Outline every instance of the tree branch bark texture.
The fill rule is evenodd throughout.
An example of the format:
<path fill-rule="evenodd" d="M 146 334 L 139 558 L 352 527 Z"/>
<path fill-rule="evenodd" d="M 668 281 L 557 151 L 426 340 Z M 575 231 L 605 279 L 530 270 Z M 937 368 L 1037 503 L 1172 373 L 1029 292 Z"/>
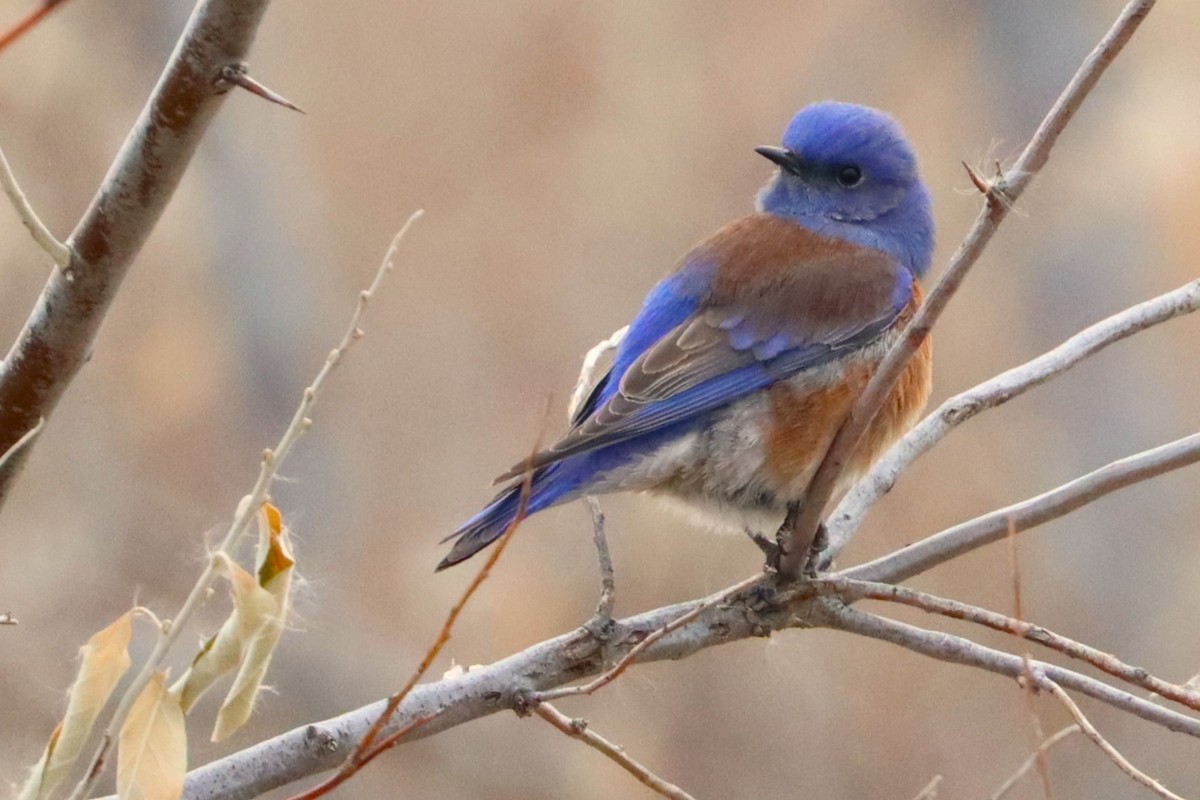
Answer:
<path fill-rule="evenodd" d="M 43 417 L 48 417 L 77 373 L 87 361 L 101 324 L 127 271 L 162 214 L 229 87 L 220 81 L 221 68 L 245 61 L 268 0 L 204 0 L 197 5 L 165 69 L 87 210 L 67 240 L 71 260 L 64 269 L 55 268 L 19 335 L 0 366 L 0 453 L 8 450 Z M 7 497 L 14 480 L 31 448 L 27 447 L 0 470 L 0 505 Z"/>

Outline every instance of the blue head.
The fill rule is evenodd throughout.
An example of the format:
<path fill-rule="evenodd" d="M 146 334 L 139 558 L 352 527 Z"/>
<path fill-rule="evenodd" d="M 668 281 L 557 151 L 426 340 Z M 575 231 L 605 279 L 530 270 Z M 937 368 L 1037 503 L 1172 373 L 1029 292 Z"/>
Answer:
<path fill-rule="evenodd" d="M 918 174 L 915 154 L 894 119 L 879 111 L 858 105 L 828 101 L 807 106 L 795 115 L 784 133 L 782 147 L 760 147 L 755 150 L 779 166 L 779 170 L 757 195 L 760 210 L 791 219 L 814 231 L 887 252 L 918 276 L 926 272 L 932 255 L 934 236 L 929 194 Z"/>

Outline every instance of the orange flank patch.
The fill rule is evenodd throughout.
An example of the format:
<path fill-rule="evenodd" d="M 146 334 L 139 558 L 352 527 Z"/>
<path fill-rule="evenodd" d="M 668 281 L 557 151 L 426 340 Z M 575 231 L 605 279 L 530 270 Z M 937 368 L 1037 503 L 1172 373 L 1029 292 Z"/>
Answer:
<path fill-rule="evenodd" d="M 772 425 L 766 430 L 766 468 L 778 487 L 790 496 L 811 477 L 838 429 L 872 374 L 876 365 L 854 364 L 847 369 L 841 380 L 809 392 L 800 392 L 785 383 L 774 384 L 768 391 L 772 407 Z M 855 480 L 867 471 L 874 462 L 918 420 L 930 394 L 932 373 L 932 341 L 927 338 L 902 374 L 886 403 L 867 431 L 844 476 L 844 483 Z M 914 298 L 897 323 L 897 330 L 906 324 L 921 302 L 921 289 L 914 283 Z"/>

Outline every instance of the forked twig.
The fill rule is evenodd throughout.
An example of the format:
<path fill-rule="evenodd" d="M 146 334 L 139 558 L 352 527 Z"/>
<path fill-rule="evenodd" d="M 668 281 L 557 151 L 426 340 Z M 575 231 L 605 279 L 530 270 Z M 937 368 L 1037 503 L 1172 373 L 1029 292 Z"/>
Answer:
<path fill-rule="evenodd" d="M 1185 800 L 1182 797 L 1169 790 L 1158 781 L 1137 768 L 1103 737 L 1065 690 L 1054 681 L 1043 675 L 1038 675 L 1039 686 L 1053 695 L 1069 712 L 1085 735 L 1092 741 L 1126 774 L 1135 781 L 1147 787 L 1159 796 L 1168 800 Z"/>
<path fill-rule="evenodd" d="M 112 714 L 85 776 L 71 793 L 71 800 L 82 800 L 89 792 L 100 775 L 112 738 L 119 732 L 141 691 L 160 667 L 168 652 L 194 613 L 202 604 L 212 583 L 220 572 L 223 558 L 233 550 L 269 495 L 279 469 L 294 445 L 312 424 L 309 414 L 329 376 L 345 354 L 364 335 L 359 325 L 367 304 L 391 269 L 401 241 L 411 226 L 424 213 L 420 210 L 411 215 L 393 239 L 368 289 L 360 292 L 351 320 L 337 347 L 330 353 L 311 384 L 304 390 L 301 401 L 275 449 L 265 451 L 261 460 L 259 474 L 251 492 L 240 501 L 226 535 L 207 563 L 176 616 L 169 625 L 164 625 L 154 647 L 136 676 L 126 689 Z"/>
<path fill-rule="evenodd" d="M 707 610 L 752 587 L 764 582 L 766 578 L 762 575 L 754 575 L 713 595 L 698 603 L 687 612 L 656 629 L 635 645 L 610 669 L 604 672 L 588 683 L 577 686 L 569 686 L 547 691 L 530 693 L 527 700 L 531 707 L 543 702 L 556 700 L 563 697 L 590 694 L 610 683 L 626 671 L 643 651 L 661 639 L 695 619 Z"/>
<path fill-rule="evenodd" d="M 1035 767 L 1048 751 L 1062 741 L 1074 734 L 1080 733 L 1081 729 L 1078 724 L 1072 724 L 1058 731 L 1041 743 L 1038 747 L 1022 764 L 1015 772 L 1011 775 L 990 795 L 989 800 L 1001 800 L 1010 791 Z"/>

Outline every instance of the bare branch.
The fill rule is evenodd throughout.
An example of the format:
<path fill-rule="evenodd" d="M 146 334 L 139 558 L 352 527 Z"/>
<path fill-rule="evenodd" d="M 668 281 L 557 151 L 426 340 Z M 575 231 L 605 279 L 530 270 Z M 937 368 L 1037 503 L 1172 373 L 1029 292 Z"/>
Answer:
<path fill-rule="evenodd" d="M 314 800 L 327 794 L 353 776 L 372 760 L 398 743 L 404 737 L 431 721 L 444 712 L 444 707 L 423 715 L 393 731 L 385 734 L 384 730 L 398 709 L 430 667 L 450 638 L 456 621 L 477 590 L 487 578 L 525 517 L 531 490 L 532 470 L 526 470 L 516 513 L 482 565 L 447 615 L 436 637 L 404 686 L 389 697 L 383 709 L 335 774 L 308 790 L 294 796 L 291 800 Z M 530 457 L 539 450 L 535 445 Z"/>
<path fill-rule="evenodd" d="M 578 686 L 571 686 L 543 692 L 531 693 L 527 699 L 533 705 L 569 696 L 591 694 L 610 683 L 626 671 L 641 654 L 661 639 L 693 621 L 703 612 L 764 581 L 764 575 L 754 575 L 693 605 L 691 609 L 662 625 L 636 644 L 613 667 L 586 684 Z"/>
<path fill-rule="evenodd" d="M 234 548 L 267 499 L 279 469 L 295 443 L 311 426 L 312 421 L 308 416 L 329 376 L 345 354 L 364 335 L 359 325 L 367 304 L 393 267 L 393 262 L 400 243 L 410 227 L 424 213 L 420 210 L 411 215 L 393 239 L 369 287 L 360 293 L 349 324 L 337 346 L 328 356 L 311 384 L 304 390 L 301 401 L 275 449 L 265 451 L 261 461 L 259 474 L 252 491 L 239 502 L 229 529 L 189 593 L 178 613 L 169 625 L 160 625 L 160 635 L 141 669 L 125 691 L 112 714 L 86 775 L 71 794 L 71 800 L 83 800 L 101 774 L 109 746 L 145 685 L 150 681 L 191 617 L 202 604 L 210 586 L 220 570 L 222 562 Z"/>
<path fill-rule="evenodd" d="M 595 497 L 588 495 L 584 499 L 588 507 L 593 524 L 593 540 L 597 550 L 601 579 L 601 591 L 596 610 L 589 626 L 593 634 L 606 638 L 610 632 L 615 601 L 615 575 L 605 529 L 605 517 L 599 502 Z"/>
<path fill-rule="evenodd" d="M 1021 653 L 1023 669 L 1022 679 L 1018 682 L 1023 686 L 1027 711 L 1031 721 L 1035 742 L 1043 742 L 1046 737 L 1037 711 L 1034 697 L 1036 690 L 1033 680 L 1032 658 L 1028 648 L 1023 648 Z M 1014 620 L 1018 626 L 1024 626 L 1025 622 L 1017 534 L 1015 527 L 1010 517 L 1007 526 L 1007 538 L 1010 548 L 1014 602 Z M 1040 747 L 1035 752 L 1038 772 L 1042 782 L 1044 798 L 1052 800 L 1054 796 L 1047 757 Z"/>
<path fill-rule="evenodd" d="M 805 503 L 781 543 L 780 573 L 788 577 L 797 577 L 808 559 L 808 544 L 812 542 L 845 466 L 902 373 L 1017 199 L 1049 158 L 1052 147 L 1092 88 L 1153 7 L 1155 0 L 1132 0 L 1094 50 L 1090 53 L 1040 125 L 1013 167 L 989 186 L 985 205 L 937 284 L 895 345 L 889 350 L 830 445 L 806 492 Z"/>
<path fill-rule="evenodd" d="M 1183 800 L 1185 799 L 1169 790 L 1159 782 L 1138 769 L 1130 762 L 1110 743 L 1100 734 L 1065 690 L 1054 681 L 1044 676 L 1039 676 L 1039 685 L 1048 691 L 1066 707 L 1086 736 L 1094 742 L 1119 768 L 1135 781 L 1147 787 L 1159 796 L 1168 800 Z"/>
<path fill-rule="evenodd" d="M 942 632 L 927 630 L 849 608 L 836 608 L 826 605 L 813 618 L 817 624 L 886 641 L 938 660 L 975 667 L 1017 679 L 1026 673 L 1022 657 L 991 649 L 967 639 Z M 1031 664 L 1035 674 L 1039 672 L 1060 684 L 1104 702 L 1116 708 L 1177 732 L 1200 738 L 1200 720 L 1171 710 L 1094 679 L 1049 663 L 1033 660 Z"/>
<path fill-rule="evenodd" d="M 970 622 L 1038 644 L 1091 665 L 1130 684 L 1157 694 L 1194 710 L 1200 711 L 1200 691 L 1166 681 L 1149 674 L 1144 669 L 1127 664 L 1111 654 L 1071 639 L 1044 628 L 986 609 L 901 586 L 883 583 L 860 581 L 834 575 L 813 580 L 813 584 L 820 593 L 835 595 L 848 604 L 865 598 L 898 603 L 950 618 Z"/>
<path fill-rule="evenodd" d="M 990 796 L 989 800 L 1000 800 L 1026 776 L 1043 759 L 1050 749 L 1073 734 L 1080 733 L 1082 729 L 1076 724 L 1072 724 L 1060 730 L 1042 742 L 1039 746 L 1012 775 L 1003 782 Z"/>
<path fill-rule="evenodd" d="M 170 199 L 225 93 L 214 83 L 223 67 L 245 61 L 268 0 L 200 0 L 163 73 L 91 203 L 65 244 L 72 256 L 66 268 L 53 271 L 24 326 L 0 367 L 0 453 L 7 450 L 42 417 L 48 418 L 67 387 L 89 355 L 102 320 L 129 267 Z M 27 447 L 0 472 L 0 504 L 7 496 L 13 480 L 31 449 Z"/>
<path fill-rule="evenodd" d="M 936 800 L 938 792 L 938 788 L 944 777 L 940 774 L 934 776 L 929 782 L 912 800 Z"/>
<path fill-rule="evenodd" d="M 823 561 L 826 566 L 844 547 L 856 531 L 870 507 L 893 487 L 900 473 L 940 441 L 956 427 L 984 411 L 1009 401 L 1065 372 L 1083 360 L 1111 345 L 1148 328 L 1200 309 L 1200 280 L 1195 280 L 1177 289 L 1119 312 L 1071 337 L 1055 348 L 1032 360 L 1005 372 L 949 399 L 914 428 L 883 457 L 840 503 L 827 522 L 830 544 Z"/>
<path fill-rule="evenodd" d="M 24 17 L 0 34 L 0 51 L 2 51 L 34 27 L 55 8 L 62 4 L 66 0 L 41 0 L 37 7 L 32 10 Z"/>
<path fill-rule="evenodd" d="M 1021 658 L 962 639 L 846 609 L 840 617 L 804 604 L 774 612 L 753 613 L 744 604 L 716 602 L 703 611 L 699 600 L 648 611 L 617 623 L 626 636 L 611 647 L 627 651 L 681 617 L 694 613 L 691 621 L 658 638 L 637 654 L 637 663 L 684 658 L 706 648 L 764 634 L 787 626 L 806 627 L 817 624 L 891 641 L 937 659 L 974 666 L 1016 678 L 1024 672 Z M 388 730 L 396 730 L 417 718 L 438 712 L 436 717 L 410 735 L 407 740 L 432 736 L 456 726 L 504 710 L 529 708 L 538 694 L 604 671 L 603 647 L 586 631 L 576 630 L 531 647 L 495 663 L 451 675 L 439 681 L 415 686 L 390 722 Z M 193 800 L 246 800 L 306 776 L 337 767 L 347 751 L 376 720 L 387 702 L 382 700 L 332 719 L 301 727 L 195 770 L 188 776 L 184 797 Z M 1170 730 L 1200 737 L 1200 721 L 1067 669 L 1035 661 L 1031 665 L 1064 685 Z M 738 585 L 749 588 L 760 575 Z"/>
<path fill-rule="evenodd" d="M 542 703 L 535 708 L 533 712 L 567 735 L 583 742 L 605 755 L 661 796 L 678 800 L 696 800 L 692 796 L 679 787 L 661 778 L 626 753 L 623 748 L 589 729 L 586 720 L 569 718 L 548 703 Z"/>
<path fill-rule="evenodd" d="M 1006 533 L 1010 517 L 1017 531 L 1027 530 L 1067 514 L 1109 493 L 1200 461 L 1200 432 L 1111 463 L 1043 494 L 962 523 L 874 561 L 842 571 L 840 575 L 850 578 L 888 583 L 903 581 L 940 564 L 1002 538 Z"/>
<path fill-rule="evenodd" d="M 35 241 L 51 258 L 54 263 L 62 269 L 66 269 L 70 263 L 71 251 L 52 234 L 35 212 L 27 198 L 21 190 L 9 163 L 2 150 L 0 150 L 0 186 L 11 202 L 22 223 L 30 232 Z"/>

